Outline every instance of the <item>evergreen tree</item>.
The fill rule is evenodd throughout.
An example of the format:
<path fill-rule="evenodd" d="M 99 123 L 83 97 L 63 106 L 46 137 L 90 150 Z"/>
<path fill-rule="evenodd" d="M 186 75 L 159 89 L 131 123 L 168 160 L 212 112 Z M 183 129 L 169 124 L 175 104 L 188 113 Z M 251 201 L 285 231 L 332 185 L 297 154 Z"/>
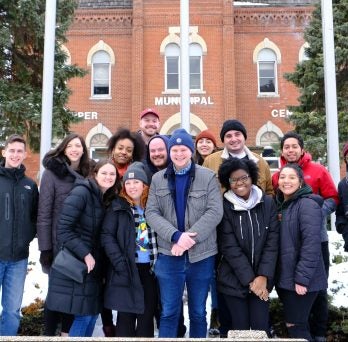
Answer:
<path fill-rule="evenodd" d="M 38 151 L 40 146 L 42 95 L 43 63 L 45 20 L 45 0 L 0 0 L 0 130 L 0 140 L 4 141 L 9 134 L 16 133 L 24 135 L 32 151 Z M 53 112 L 53 137 L 63 137 L 69 130 L 69 124 L 79 121 L 66 106 L 69 96 L 71 92 L 67 85 L 67 81 L 74 77 L 83 77 L 87 72 L 75 65 L 65 65 L 67 57 L 61 47 L 66 41 L 65 35 L 72 21 L 77 2 L 73 0 L 58 0 L 57 4 L 55 58 Z"/>
<path fill-rule="evenodd" d="M 320 157 L 325 159 L 326 153 L 326 128 L 324 78 L 322 25 L 320 4 L 318 4 L 314 10 L 311 22 L 304 34 L 305 39 L 309 44 L 309 48 L 306 49 L 306 53 L 309 59 L 298 64 L 294 72 L 285 75 L 286 79 L 294 83 L 300 89 L 299 105 L 290 107 L 294 114 L 288 119 L 294 125 L 297 132 L 302 135 L 306 142 L 306 149 L 312 153 L 314 160 Z M 340 141 L 343 142 L 348 139 L 348 35 L 348 0 L 333 0 L 334 33 L 335 47 L 336 70 L 339 135 Z"/>

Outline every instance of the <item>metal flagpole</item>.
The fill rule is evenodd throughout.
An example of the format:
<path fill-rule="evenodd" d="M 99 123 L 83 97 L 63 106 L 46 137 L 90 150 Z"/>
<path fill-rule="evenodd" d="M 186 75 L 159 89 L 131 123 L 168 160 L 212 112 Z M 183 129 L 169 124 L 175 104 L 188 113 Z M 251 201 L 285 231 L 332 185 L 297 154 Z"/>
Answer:
<path fill-rule="evenodd" d="M 55 41 L 56 11 L 56 0 L 46 0 L 45 21 L 44 53 L 43 72 L 42 101 L 41 126 L 40 158 L 40 179 L 44 169 L 42 163 L 43 156 L 51 149 L 52 131 L 52 120 L 53 98 L 54 72 L 54 63 Z"/>
<path fill-rule="evenodd" d="M 180 83 L 181 105 L 181 127 L 185 129 L 190 134 L 190 79 L 189 56 L 189 0 L 180 0 L 180 65 Z"/>

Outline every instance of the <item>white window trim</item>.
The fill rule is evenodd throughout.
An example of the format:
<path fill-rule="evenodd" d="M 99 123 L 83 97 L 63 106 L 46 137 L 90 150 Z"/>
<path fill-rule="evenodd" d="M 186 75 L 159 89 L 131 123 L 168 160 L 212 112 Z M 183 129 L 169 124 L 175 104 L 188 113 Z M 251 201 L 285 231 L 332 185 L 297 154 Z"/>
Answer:
<path fill-rule="evenodd" d="M 266 38 L 256 46 L 253 52 L 253 63 L 257 65 L 257 76 L 256 74 L 258 87 L 257 92 L 257 98 L 272 97 L 280 97 L 279 93 L 278 82 L 278 69 L 277 64 L 281 64 L 281 60 L 282 58 L 280 50 L 277 45 L 266 37 Z M 260 92 L 259 71 L 258 55 L 261 50 L 266 48 L 271 50 L 275 53 L 276 57 L 275 70 L 275 92 L 271 92 L 263 93 Z"/>
<path fill-rule="evenodd" d="M 178 68 L 179 72 L 179 89 L 167 89 L 167 65 L 166 56 L 165 52 L 166 46 L 172 43 L 177 44 L 180 50 L 180 27 L 168 27 L 168 34 L 163 40 L 160 46 L 160 53 L 165 59 L 164 64 L 165 62 L 164 71 L 165 72 L 164 79 L 164 91 L 162 91 L 162 94 L 175 95 L 180 94 L 181 85 L 180 82 L 181 77 L 180 76 L 181 71 L 180 68 L 180 55 L 179 58 L 179 64 Z M 198 33 L 198 26 L 189 26 L 189 44 L 196 43 L 200 45 L 202 50 L 201 58 L 200 63 L 200 81 L 201 89 L 190 89 L 190 94 L 206 94 L 206 91 L 204 90 L 203 75 L 203 56 L 207 54 L 207 46 L 205 41 Z"/>
<path fill-rule="evenodd" d="M 91 67 L 92 74 L 91 72 L 90 93 L 91 95 L 89 99 L 94 100 L 99 100 L 112 99 L 111 92 L 112 87 L 111 74 L 111 66 L 115 66 L 115 55 L 112 48 L 106 43 L 102 40 L 98 40 L 100 41 L 93 46 L 92 46 L 87 55 L 87 66 Z M 102 50 L 108 53 L 110 58 L 109 69 L 109 94 L 101 95 L 94 95 L 93 92 L 93 75 L 92 58 L 95 53 Z"/>

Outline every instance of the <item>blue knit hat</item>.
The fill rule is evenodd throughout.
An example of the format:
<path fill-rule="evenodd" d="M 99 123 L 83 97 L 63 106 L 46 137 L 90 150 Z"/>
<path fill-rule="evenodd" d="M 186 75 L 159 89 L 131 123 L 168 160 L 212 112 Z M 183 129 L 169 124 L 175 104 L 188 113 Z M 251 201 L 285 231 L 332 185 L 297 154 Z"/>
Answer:
<path fill-rule="evenodd" d="M 192 138 L 190 134 L 184 129 L 178 129 L 173 132 L 173 133 L 169 140 L 168 146 L 169 152 L 173 146 L 178 145 L 183 145 L 187 147 L 191 150 L 192 153 L 194 153 L 194 143 Z"/>

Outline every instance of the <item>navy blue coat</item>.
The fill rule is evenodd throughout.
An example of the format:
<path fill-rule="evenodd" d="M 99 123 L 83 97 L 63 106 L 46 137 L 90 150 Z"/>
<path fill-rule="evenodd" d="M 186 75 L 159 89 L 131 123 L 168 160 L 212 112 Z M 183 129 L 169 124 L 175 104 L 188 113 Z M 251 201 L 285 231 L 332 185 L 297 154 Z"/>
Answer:
<path fill-rule="evenodd" d="M 57 228 L 57 235 L 58 243 L 71 251 L 82 260 L 90 252 L 96 261 L 94 269 L 86 277 L 83 283 L 78 283 L 51 268 L 48 294 L 46 300 L 46 305 L 50 310 L 78 315 L 94 315 L 100 313 L 102 308 L 102 294 L 103 260 L 102 251 L 100 245 L 100 233 L 101 225 L 104 214 L 104 208 L 102 200 L 102 194 L 94 180 L 77 180 L 77 184 L 66 199 L 63 205 Z"/>
<path fill-rule="evenodd" d="M 295 291 L 295 283 L 307 287 L 308 292 L 319 291 L 327 288 L 327 279 L 321 252 L 321 234 L 322 216 L 321 205 L 323 201 L 320 196 L 308 193 L 312 190 L 308 187 L 300 189 L 290 200 L 280 203 L 279 212 L 281 218 L 280 241 L 280 248 L 278 262 L 276 285 L 279 288 Z"/>
<path fill-rule="evenodd" d="M 128 312 L 138 314 L 144 313 L 144 294 L 137 267 L 135 261 L 136 248 L 135 239 L 136 239 L 134 218 L 129 204 L 122 198 L 116 197 L 111 204 L 106 212 L 102 226 L 101 243 L 109 260 L 104 297 L 104 307 L 123 312 Z"/>

